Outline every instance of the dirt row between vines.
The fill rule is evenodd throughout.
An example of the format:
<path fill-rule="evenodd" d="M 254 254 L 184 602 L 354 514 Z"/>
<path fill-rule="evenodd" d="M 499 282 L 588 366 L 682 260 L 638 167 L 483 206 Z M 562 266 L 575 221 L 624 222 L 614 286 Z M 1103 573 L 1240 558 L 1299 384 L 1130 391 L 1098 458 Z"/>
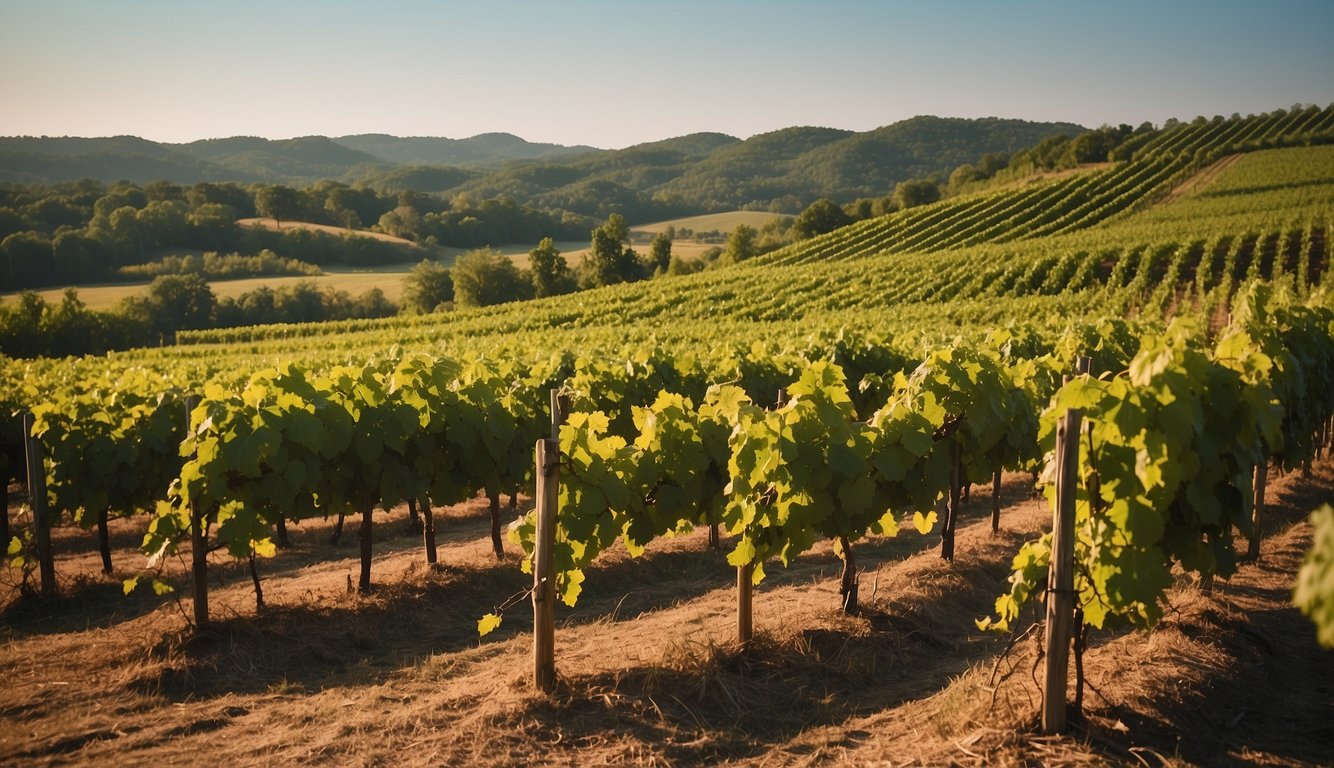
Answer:
<path fill-rule="evenodd" d="M 1154 632 L 1094 632 L 1086 659 L 1085 715 L 1066 738 L 1037 736 L 1036 632 L 1007 650 L 1008 637 L 978 632 L 973 621 L 988 614 L 1019 544 L 1051 523 L 1045 502 L 1032 497 L 1022 476 L 1006 476 L 1001 534 L 990 533 L 989 499 L 979 486 L 964 513 L 953 565 L 938 558 L 938 538 L 905 530 L 896 538 L 858 542 L 863 613 L 851 618 L 837 612 L 839 561 L 823 546 L 784 569 L 775 563 L 755 595 L 756 642 L 743 651 L 734 644 L 734 572 L 699 533 L 659 542 L 638 560 L 609 552 L 589 574 L 579 606 L 557 614 L 558 691 L 549 697 L 530 691 L 531 611 L 525 600 L 510 608 L 498 632 L 479 640 L 475 620 L 528 586 L 512 552 L 501 564 L 491 555 L 483 502 L 453 507 L 438 524 L 441 568 L 428 570 L 399 510 L 378 514 L 374 595 L 355 595 L 356 545 L 352 521 L 342 544 L 328 545 L 328 522 L 293 528 L 293 548 L 260 563 L 267 609 L 257 615 L 248 572 L 218 556 L 212 596 L 216 628 L 197 638 L 188 628 L 189 600 L 120 594 L 120 579 L 143 563 L 135 551 L 143 523 L 122 520 L 113 528 L 117 578 L 102 577 L 91 538 L 77 531 L 57 531 L 62 597 L 52 603 L 0 593 L 0 763 L 13 765 L 140 764 L 483 765 L 701 764 L 1073 765 L 1244 764 L 1317 765 L 1334 763 L 1334 653 L 1316 648 L 1313 628 L 1286 601 L 1310 532 L 1304 515 L 1334 496 L 1334 468 L 1325 462 L 1310 476 L 1271 477 L 1264 557 L 1206 595 L 1187 578 L 1171 592 L 1167 617 Z"/>

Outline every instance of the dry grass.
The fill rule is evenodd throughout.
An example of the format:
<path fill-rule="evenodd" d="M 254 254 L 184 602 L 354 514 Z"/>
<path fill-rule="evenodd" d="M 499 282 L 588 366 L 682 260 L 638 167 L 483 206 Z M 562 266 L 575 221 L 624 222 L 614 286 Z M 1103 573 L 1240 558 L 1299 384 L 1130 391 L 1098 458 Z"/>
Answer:
<path fill-rule="evenodd" d="M 99 578 L 86 534 L 60 533 L 62 598 L 54 603 L 9 598 L 0 609 L 0 673 L 9 683 L 0 694 L 0 762 L 12 764 L 176 764 L 208 759 L 219 764 L 443 765 L 738 764 L 1032 765 L 1327 764 L 1334 759 L 1334 664 L 1285 597 L 1310 531 L 1299 521 L 1305 510 L 1334 495 L 1334 469 L 1322 464 L 1313 478 L 1274 478 L 1264 560 L 1206 595 L 1185 581 L 1172 592 L 1169 616 L 1154 633 L 1098 633 L 1085 659 L 1091 689 L 1073 735 L 1057 738 L 1036 735 L 1035 634 L 1002 658 L 1007 638 L 977 633 L 972 620 L 987 613 L 1017 544 L 1050 519 L 1015 476 L 1006 485 L 1002 534 L 991 536 L 984 493 L 974 498 L 960 530 L 955 564 L 937 557 L 935 536 L 859 542 L 864 612 L 853 618 L 836 612 L 838 560 L 823 546 L 785 570 L 776 567 L 755 595 L 756 640 L 744 650 L 733 642 L 732 572 L 698 534 L 661 542 L 640 560 L 612 552 L 591 572 L 579 608 L 557 613 L 558 692 L 548 697 L 530 691 L 526 605 L 514 607 L 494 636 L 478 641 L 474 620 L 526 584 L 513 556 L 498 564 L 488 550 L 484 504 L 475 501 L 449 511 L 440 524 L 442 568 L 423 567 L 416 541 L 403 533 L 402 511 L 378 515 L 374 594 L 362 598 L 346 588 L 355 571 L 355 540 L 329 546 L 327 522 L 294 529 L 294 548 L 263 564 L 267 610 L 256 616 L 245 573 L 220 559 L 214 594 L 216 627 L 201 636 L 191 632 L 177 603 L 143 596 L 115 599 L 116 583 Z M 117 523 L 118 561 L 131 564 L 135 523 Z"/>
<path fill-rule="evenodd" d="M 655 235 L 671 227 L 678 229 L 688 228 L 696 232 L 705 232 L 716 231 L 724 234 L 729 233 L 740 224 L 745 224 L 758 230 L 775 219 L 791 219 L 791 215 L 759 211 L 733 211 L 724 213 L 706 214 L 646 224 L 635 225 L 631 227 L 632 233 L 643 233 L 649 235 Z"/>
<path fill-rule="evenodd" d="M 350 230 L 344 227 L 297 221 L 277 221 L 271 218 L 244 218 L 236 221 L 237 226 L 243 228 L 255 228 L 271 231 L 280 231 L 294 229 L 301 229 L 340 236 L 347 235 L 366 237 L 384 242 L 396 244 L 413 250 L 421 248 L 416 242 L 403 238 L 369 230 Z"/>
<path fill-rule="evenodd" d="M 215 281 L 208 283 L 217 298 L 234 298 L 262 287 L 276 289 L 304 282 L 312 282 L 319 288 L 345 291 L 355 297 L 372 288 L 380 288 L 391 301 L 397 301 L 401 294 L 403 279 L 416 262 L 360 270 L 325 268 L 325 274 L 313 276 L 260 277 Z M 79 299 L 92 309 L 105 311 L 113 308 L 124 298 L 146 294 L 149 281 L 134 283 L 94 284 L 75 286 Z M 62 288 L 35 291 L 49 303 L 59 305 L 66 289 Z M 11 301 L 17 294 L 8 294 L 0 297 L 0 301 Z"/>

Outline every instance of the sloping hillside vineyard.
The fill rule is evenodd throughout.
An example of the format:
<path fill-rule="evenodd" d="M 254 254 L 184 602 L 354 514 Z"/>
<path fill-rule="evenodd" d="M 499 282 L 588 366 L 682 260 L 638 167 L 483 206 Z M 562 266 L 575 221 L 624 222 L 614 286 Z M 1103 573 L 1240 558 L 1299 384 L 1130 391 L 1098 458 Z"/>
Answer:
<path fill-rule="evenodd" d="M 163 575 L 163 564 L 177 549 L 222 548 L 248 562 L 260 605 L 263 564 L 292 523 L 351 514 L 361 518 L 360 591 L 372 589 L 372 509 L 408 502 L 424 513 L 424 560 L 436 561 L 432 510 L 484 493 L 490 501 L 494 551 L 503 552 L 501 494 L 529 493 L 536 481 L 532 446 L 552 432 L 551 391 L 560 390 L 570 402 L 558 431 L 560 483 L 553 566 L 558 595 L 573 606 L 596 556 L 617 544 L 638 555 L 656 539 L 701 526 L 717 527 L 727 561 L 754 581 L 827 539 L 843 562 L 842 607 L 857 610 L 857 542 L 866 537 L 937 533 L 949 559 L 960 493 L 1009 471 L 1033 472 L 1053 496 L 1057 422 L 1067 409 L 1079 409 L 1090 426 L 1079 441 L 1074 586 L 1080 626 L 1154 625 L 1176 568 L 1208 578 L 1236 570 L 1235 532 L 1254 539 L 1256 487 L 1269 467 L 1300 468 L 1327 450 L 1334 407 L 1334 316 L 1328 265 L 1334 184 L 1334 106 L 1228 120 L 1196 121 L 1154 133 L 1117 162 L 900 211 L 795 244 L 761 259 L 694 275 L 439 316 L 182 333 L 181 346 L 78 360 L 2 361 L 0 386 L 5 480 L 21 480 L 25 459 L 16 413 L 32 412 L 50 511 L 59 520 L 105 532 L 107 516 L 146 515 L 142 581 L 163 592 L 186 589 Z M 987 627 L 1009 629 L 1045 593 L 1051 535 L 1024 544 Z M 5 521 L 10 560 L 27 585 L 41 556 L 32 528 Z M 531 513 L 512 522 L 508 541 L 532 556 L 537 522 Z M 195 623 L 205 626 L 207 578 L 195 573 Z M 1074 375 L 1080 357 L 1090 358 L 1091 373 Z M 501 622 L 499 611 L 481 620 L 485 631 Z"/>

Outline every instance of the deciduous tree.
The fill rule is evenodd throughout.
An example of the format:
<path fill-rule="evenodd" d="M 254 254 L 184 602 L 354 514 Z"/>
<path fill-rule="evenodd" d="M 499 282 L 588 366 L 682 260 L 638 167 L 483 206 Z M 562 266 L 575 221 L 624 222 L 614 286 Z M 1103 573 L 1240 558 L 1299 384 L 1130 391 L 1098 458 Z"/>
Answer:
<path fill-rule="evenodd" d="M 541 240 L 538 247 L 529 252 L 530 268 L 535 296 L 539 298 L 564 293 L 572 288 L 569 269 L 566 259 L 555 247 L 552 238 L 548 237 Z"/>
<path fill-rule="evenodd" d="M 749 259 L 758 254 L 758 230 L 745 224 L 738 224 L 728 238 L 723 252 L 720 258 L 721 264 L 735 264 Z"/>
<path fill-rule="evenodd" d="M 650 243 L 649 259 L 656 272 L 665 273 L 670 266 L 672 255 L 672 237 L 665 231 L 657 234 Z"/>
<path fill-rule="evenodd" d="M 633 251 L 624 247 L 629 235 L 628 227 L 621 214 L 611 214 L 605 224 L 591 231 L 591 248 L 585 259 L 585 266 L 590 282 L 595 286 L 602 286 L 642 279 L 642 270 Z"/>
<path fill-rule="evenodd" d="M 485 306 L 528 298 L 532 296 L 532 286 L 508 257 L 491 248 L 483 248 L 471 251 L 458 258 L 451 269 L 456 304 L 460 306 Z"/>
<path fill-rule="evenodd" d="M 936 183 L 928 179 L 914 179 L 900 182 L 896 185 L 892 200 L 900 210 L 935 202 L 940 199 L 940 191 Z"/>
<path fill-rule="evenodd" d="M 821 198 L 810 205 L 796 217 L 793 223 L 792 230 L 797 239 L 804 239 L 829 232 L 851 223 L 850 217 L 844 212 L 842 208 L 831 200 L 826 198 Z"/>
<path fill-rule="evenodd" d="M 419 314 L 432 312 L 442 305 L 454 301 L 454 285 L 449 268 L 437 262 L 423 260 L 411 270 L 404 280 L 400 302 L 403 313 Z"/>
<path fill-rule="evenodd" d="M 255 206 L 260 216 L 274 219 L 276 227 L 280 229 L 282 219 L 290 220 L 299 215 L 301 204 L 300 194 L 293 188 L 283 185 L 265 185 L 257 188 L 255 192 Z"/>

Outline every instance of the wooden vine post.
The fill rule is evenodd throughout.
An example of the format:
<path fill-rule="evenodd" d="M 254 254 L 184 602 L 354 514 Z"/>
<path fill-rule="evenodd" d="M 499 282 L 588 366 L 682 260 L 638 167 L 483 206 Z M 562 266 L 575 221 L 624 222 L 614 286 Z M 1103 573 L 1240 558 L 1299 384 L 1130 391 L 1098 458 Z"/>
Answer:
<path fill-rule="evenodd" d="M 737 640 L 743 647 L 749 644 L 753 637 L 752 605 L 753 597 L 753 581 L 754 565 L 750 563 L 737 567 Z"/>
<path fill-rule="evenodd" d="M 1253 504 L 1250 534 L 1248 544 L 1247 558 L 1252 561 L 1258 561 L 1260 556 L 1261 522 L 1263 514 L 1268 472 L 1268 457 L 1266 456 L 1254 467 L 1253 482 Z"/>
<path fill-rule="evenodd" d="M 435 533 L 433 514 L 429 497 L 424 495 L 419 501 L 422 519 L 421 533 L 423 538 L 423 543 L 426 563 L 430 566 L 435 566 L 438 562 L 438 557 Z"/>
<path fill-rule="evenodd" d="M 51 542 L 51 527 L 45 483 L 44 453 L 40 442 L 32 433 L 35 419 L 31 413 L 25 413 L 22 418 L 27 465 L 27 483 L 39 568 L 41 594 L 47 597 L 54 596 L 56 589 L 54 563 Z"/>
<path fill-rule="evenodd" d="M 993 473 L 992 496 L 992 522 L 991 529 L 993 534 L 997 534 L 999 530 L 1000 515 L 1001 509 L 1000 497 L 1002 481 L 1002 471 L 998 469 Z"/>
<path fill-rule="evenodd" d="M 736 567 L 736 619 L 737 641 L 743 647 L 747 646 L 753 639 L 753 588 L 754 562 Z M 782 408 L 787 402 L 787 392 L 781 388 L 777 395 L 775 403 L 777 408 Z"/>
<path fill-rule="evenodd" d="M 941 557 L 947 561 L 954 562 L 955 536 L 961 501 L 961 492 L 964 481 L 964 474 L 962 460 L 962 447 L 956 440 L 950 442 L 949 488 L 947 494 L 943 497 L 945 505 L 945 513 L 942 520 L 941 536 L 942 540 Z"/>
<path fill-rule="evenodd" d="M 1047 584 L 1045 654 L 1046 664 L 1043 689 L 1042 716 L 1042 732 L 1049 735 L 1063 732 L 1066 727 L 1067 706 L 1066 701 L 1069 656 L 1074 627 L 1074 563 L 1075 507 L 1079 460 L 1079 439 L 1082 422 L 1082 411 L 1069 408 L 1058 423 L 1055 457 L 1057 483 L 1050 564 Z M 1087 374 L 1091 365 L 1089 358 L 1080 358 L 1079 373 Z"/>
<path fill-rule="evenodd" d="M 553 552 L 558 509 L 559 483 L 559 429 L 568 406 L 566 399 L 553 389 L 551 395 L 552 437 L 538 440 L 535 447 L 536 487 L 535 491 L 536 513 L 536 533 L 534 557 L 532 599 L 534 615 L 534 682 L 537 688 L 548 693 L 555 689 L 556 679 L 554 656 L 554 619 L 555 593 Z"/>
<path fill-rule="evenodd" d="M 208 584 L 207 515 L 193 499 L 190 504 L 191 567 L 193 614 L 196 632 L 205 629 L 209 623 L 208 594 Z M 197 396 L 188 396 L 185 400 L 185 409 L 186 431 L 188 436 L 192 428 L 191 415 L 198 402 Z"/>

